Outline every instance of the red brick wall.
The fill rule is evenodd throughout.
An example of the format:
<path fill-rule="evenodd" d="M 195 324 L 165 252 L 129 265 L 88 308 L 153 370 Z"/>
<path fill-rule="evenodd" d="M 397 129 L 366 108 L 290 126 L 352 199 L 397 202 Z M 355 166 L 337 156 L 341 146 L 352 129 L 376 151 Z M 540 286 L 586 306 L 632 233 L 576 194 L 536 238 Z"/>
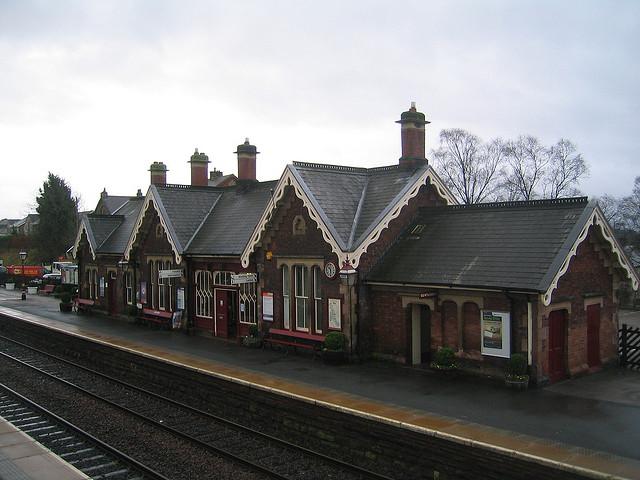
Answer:
<path fill-rule="evenodd" d="M 593 226 L 588 237 L 578 248 L 577 255 L 571 259 L 569 268 L 565 274 L 558 283 L 558 287 L 553 293 L 553 299 L 570 299 L 571 309 L 567 317 L 567 327 L 565 361 L 567 370 L 570 375 L 582 373 L 587 370 L 587 315 L 585 305 L 585 294 L 592 295 L 602 294 L 602 301 L 599 333 L 600 337 L 600 358 L 602 363 L 611 363 L 617 359 L 617 303 L 613 296 L 613 277 L 601 256 L 601 251 L 595 249 L 591 241 L 597 242 L 599 237 L 593 230 Z M 545 342 L 542 351 L 543 360 L 548 356 L 547 343 Z"/>
<path fill-rule="evenodd" d="M 466 302 L 463 306 L 464 331 L 463 333 L 464 343 L 463 347 L 465 351 L 473 350 L 474 351 L 481 351 L 481 328 L 480 309 L 477 304 L 470 302 Z"/>

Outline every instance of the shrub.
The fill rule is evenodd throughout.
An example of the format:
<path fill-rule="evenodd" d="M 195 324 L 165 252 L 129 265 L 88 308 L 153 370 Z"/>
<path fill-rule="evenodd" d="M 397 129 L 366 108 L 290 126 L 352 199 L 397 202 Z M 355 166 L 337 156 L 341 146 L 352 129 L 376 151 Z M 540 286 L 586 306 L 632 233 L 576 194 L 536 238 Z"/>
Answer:
<path fill-rule="evenodd" d="M 61 303 L 67 304 L 71 303 L 71 294 L 67 292 L 62 292 L 60 295 L 60 299 Z"/>
<path fill-rule="evenodd" d="M 127 306 L 127 314 L 130 316 L 134 317 L 138 315 L 138 307 L 135 305 L 131 305 Z"/>
<path fill-rule="evenodd" d="M 259 328 L 257 324 L 250 324 L 248 328 L 248 336 L 254 338 L 259 338 Z"/>
<path fill-rule="evenodd" d="M 327 350 L 333 350 L 335 351 L 344 350 L 345 337 L 343 333 L 335 331 L 330 331 L 325 337 L 324 343 Z"/>
<path fill-rule="evenodd" d="M 521 379 L 526 377 L 527 365 L 527 360 L 524 355 L 519 353 L 514 353 L 511 357 L 508 362 L 506 374 L 508 378 L 516 378 Z"/>
<path fill-rule="evenodd" d="M 454 350 L 448 347 L 443 347 L 437 351 L 436 356 L 436 366 L 439 368 L 457 368 L 457 361 Z"/>

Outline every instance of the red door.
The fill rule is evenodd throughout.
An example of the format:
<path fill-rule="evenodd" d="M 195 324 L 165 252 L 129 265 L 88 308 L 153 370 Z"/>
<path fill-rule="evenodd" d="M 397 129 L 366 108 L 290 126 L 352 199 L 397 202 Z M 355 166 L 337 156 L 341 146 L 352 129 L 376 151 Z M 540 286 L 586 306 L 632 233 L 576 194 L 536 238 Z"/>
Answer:
<path fill-rule="evenodd" d="M 564 365 L 565 361 L 564 355 L 565 347 L 565 310 L 551 312 L 549 319 L 549 376 L 552 381 L 563 379 L 565 375 Z"/>
<path fill-rule="evenodd" d="M 597 304 L 587 306 L 587 363 L 589 368 L 599 367 L 599 346 L 600 310 L 600 305 Z"/>
<path fill-rule="evenodd" d="M 228 306 L 228 294 L 227 290 L 215 289 L 216 309 L 216 321 L 214 335 L 220 337 L 227 338 L 228 334 L 227 328 Z"/>

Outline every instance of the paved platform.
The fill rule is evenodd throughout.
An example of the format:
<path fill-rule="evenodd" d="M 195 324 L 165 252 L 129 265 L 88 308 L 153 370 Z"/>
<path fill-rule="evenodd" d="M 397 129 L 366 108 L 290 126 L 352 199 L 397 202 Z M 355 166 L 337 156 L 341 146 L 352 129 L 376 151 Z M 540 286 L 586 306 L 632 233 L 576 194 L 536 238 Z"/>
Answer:
<path fill-rule="evenodd" d="M 416 368 L 374 363 L 361 365 L 327 366 L 307 355 L 283 355 L 277 351 L 247 349 L 229 341 L 214 338 L 189 336 L 179 331 L 168 332 L 132 325 L 117 319 L 96 315 L 86 316 L 59 312 L 58 301 L 50 297 L 29 297 L 23 302 L 18 295 L 0 289 L 0 313 L 19 315 L 25 319 L 95 339 L 200 368 L 213 374 L 299 398 L 304 401 L 323 402 L 351 413 L 422 430 L 427 434 L 524 457 L 571 471 L 587 473 L 594 478 L 619 478 L 640 479 L 640 372 L 618 369 L 602 371 L 583 378 L 561 382 L 543 389 L 515 392 L 506 390 L 499 379 L 466 377 L 451 381 L 437 380 L 427 371 Z"/>
<path fill-rule="evenodd" d="M 20 431 L 0 416 L 0 479 L 5 480 L 85 480 L 90 478 L 73 467 L 39 443 Z"/>

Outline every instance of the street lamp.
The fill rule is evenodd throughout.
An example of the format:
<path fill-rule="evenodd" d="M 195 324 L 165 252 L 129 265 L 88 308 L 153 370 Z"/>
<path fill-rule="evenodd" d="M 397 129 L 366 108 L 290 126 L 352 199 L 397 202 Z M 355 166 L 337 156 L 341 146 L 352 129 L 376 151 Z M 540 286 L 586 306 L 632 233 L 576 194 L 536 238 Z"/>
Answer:
<path fill-rule="evenodd" d="M 355 285 L 357 277 L 357 272 L 348 259 L 347 259 L 342 267 L 339 271 L 340 280 L 342 285 L 348 287 L 349 291 L 349 313 L 350 335 L 350 342 L 351 354 L 354 355 L 353 346 L 354 328 L 352 316 L 352 300 L 351 293 L 353 285 Z"/>
<path fill-rule="evenodd" d="M 19 254 L 22 264 L 22 300 L 26 300 L 26 281 L 25 274 L 24 265 L 27 255 L 26 251 L 21 251 Z"/>

